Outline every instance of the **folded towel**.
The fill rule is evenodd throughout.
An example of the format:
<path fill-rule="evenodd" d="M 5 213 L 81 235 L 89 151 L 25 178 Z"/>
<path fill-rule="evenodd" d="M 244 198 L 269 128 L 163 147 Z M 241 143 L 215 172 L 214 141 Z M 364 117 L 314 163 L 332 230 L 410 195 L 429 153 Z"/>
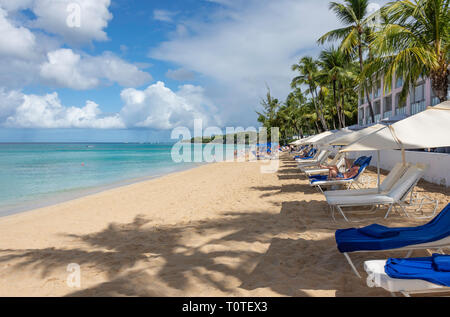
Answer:
<path fill-rule="evenodd" d="M 385 271 L 389 277 L 397 279 L 418 279 L 423 280 L 439 285 L 450 287 L 450 274 L 447 272 L 443 272 L 435 270 L 433 266 L 433 257 L 428 257 L 426 258 L 420 258 L 398 259 L 388 259 L 385 266 Z"/>
<path fill-rule="evenodd" d="M 395 229 L 390 228 L 376 224 L 374 224 L 357 230 L 359 232 L 367 236 L 378 238 L 387 238 L 394 237 L 399 235 L 399 231 Z"/>
<path fill-rule="evenodd" d="M 433 266 L 435 270 L 442 272 L 450 272 L 450 255 L 447 255 L 433 254 Z"/>

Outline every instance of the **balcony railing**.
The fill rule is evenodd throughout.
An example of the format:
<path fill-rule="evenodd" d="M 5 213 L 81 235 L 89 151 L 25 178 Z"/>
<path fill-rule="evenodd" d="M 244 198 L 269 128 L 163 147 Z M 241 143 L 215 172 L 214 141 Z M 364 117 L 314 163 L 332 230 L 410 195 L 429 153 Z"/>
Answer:
<path fill-rule="evenodd" d="M 407 113 L 406 106 L 400 108 L 396 108 L 396 115 L 406 115 Z"/>
<path fill-rule="evenodd" d="M 432 100 L 431 104 L 433 105 L 431 106 L 434 106 L 438 104 L 440 104 L 440 99 L 437 97 L 433 97 Z"/>
<path fill-rule="evenodd" d="M 372 119 L 373 118 L 369 117 L 367 119 L 367 124 L 371 124 L 372 123 Z"/>
<path fill-rule="evenodd" d="M 425 100 L 421 101 L 411 104 L 411 115 L 413 115 L 423 111 L 426 109 Z"/>
<path fill-rule="evenodd" d="M 376 114 L 374 117 L 376 123 L 380 122 L 382 118 L 381 119 L 381 114 Z"/>
<path fill-rule="evenodd" d="M 392 115 L 392 111 L 386 111 L 385 113 L 384 111 L 383 119 L 389 119 Z"/>

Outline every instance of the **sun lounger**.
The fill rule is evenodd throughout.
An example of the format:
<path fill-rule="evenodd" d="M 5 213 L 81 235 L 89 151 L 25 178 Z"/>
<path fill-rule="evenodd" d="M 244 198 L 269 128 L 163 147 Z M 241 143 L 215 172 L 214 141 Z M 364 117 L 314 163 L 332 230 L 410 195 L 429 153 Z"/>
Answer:
<path fill-rule="evenodd" d="M 450 292 L 450 271 L 446 268 L 442 269 L 435 263 L 443 262 L 448 264 L 450 259 L 449 255 L 434 254 L 432 257 L 422 258 L 400 259 L 394 259 L 370 261 L 365 261 L 364 268 L 368 275 L 367 284 L 370 287 L 381 287 L 393 294 L 400 293 L 409 298 L 413 294 L 419 294 L 443 292 Z"/>
<path fill-rule="evenodd" d="M 313 167 L 306 167 L 300 166 L 301 171 L 305 173 L 308 177 L 310 177 L 314 175 L 328 174 L 329 173 L 329 169 L 318 168 L 318 165 L 317 165 Z M 335 159 L 334 159 L 330 162 L 329 166 L 335 166 L 339 169 L 343 168 L 345 165 L 345 157 L 342 155 L 336 155 Z"/>
<path fill-rule="evenodd" d="M 409 194 L 410 195 L 419 181 L 423 176 L 427 167 L 421 164 L 418 164 L 410 167 L 388 192 L 384 192 L 372 194 L 358 195 L 351 196 L 345 195 L 330 195 L 326 196 L 327 201 L 330 206 L 333 219 L 336 208 L 346 221 L 349 221 L 342 208 L 351 207 L 373 206 L 378 207 L 384 205 L 389 207 L 384 218 L 387 218 L 394 207 L 397 210 L 398 205 L 406 216 L 410 217 L 406 209 L 406 207 L 418 206 L 417 211 L 421 210 L 424 204 L 435 204 L 435 208 L 431 217 L 434 217 L 438 205 L 438 201 L 432 200 L 426 197 L 431 202 L 425 203 L 423 199 L 418 202 L 411 198 L 408 202 L 407 199 Z M 351 212 L 359 212 L 354 210 Z"/>
<path fill-rule="evenodd" d="M 348 254 L 354 252 L 370 252 L 394 250 L 398 251 L 403 250 L 411 251 L 421 249 L 442 249 L 450 246 L 450 203 L 433 220 L 426 224 L 421 226 L 415 227 L 389 228 L 378 225 L 373 225 L 358 229 L 354 228 L 337 230 L 335 234 L 335 238 L 338 250 L 345 256 L 356 275 L 360 276 Z"/>
<path fill-rule="evenodd" d="M 318 155 L 318 150 L 314 148 L 312 149 L 311 149 L 305 157 L 295 156 L 294 159 L 299 162 L 310 160 L 314 160 Z"/>
<path fill-rule="evenodd" d="M 322 164 L 328 157 L 330 153 L 330 151 L 328 150 L 320 150 L 318 154 L 314 159 L 300 161 L 296 161 L 299 163 L 298 166 L 301 169 L 306 167 L 317 166 L 320 164 Z"/>
<path fill-rule="evenodd" d="M 411 166 L 410 162 L 406 164 L 401 163 L 397 163 L 389 173 L 382 183 L 380 184 L 380 188 L 359 189 L 351 190 L 337 190 L 324 192 L 326 197 L 339 196 L 347 196 L 366 195 L 382 193 L 386 193 L 393 188 L 395 184 L 405 173 Z"/>
<path fill-rule="evenodd" d="M 319 178 L 313 179 L 310 180 L 310 186 L 318 188 L 324 194 L 323 187 L 336 186 L 348 186 L 348 188 L 355 185 L 359 188 L 361 187 L 359 180 L 361 176 L 369 165 L 372 157 L 369 157 L 361 163 L 360 168 L 358 172 L 354 177 L 345 179 L 328 179 L 328 176 L 324 176 Z"/>

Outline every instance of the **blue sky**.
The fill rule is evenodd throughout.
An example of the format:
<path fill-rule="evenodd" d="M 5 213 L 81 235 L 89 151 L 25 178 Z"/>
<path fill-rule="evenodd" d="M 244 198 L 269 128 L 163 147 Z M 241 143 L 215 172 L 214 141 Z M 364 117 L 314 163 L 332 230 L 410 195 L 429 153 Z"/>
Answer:
<path fill-rule="evenodd" d="M 329 0 L 166 0 L 162 1 L 120 0 L 0 0 L 0 132 L 0 142 L 65 141 L 124 141 L 151 142 L 168 140 L 172 129 L 182 126 L 192 127 L 194 119 L 202 119 L 205 126 L 237 126 L 248 127 L 257 125 L 255 112 L 268 85 L 275 96 L 283 100 L 289 92 L 289 83 L 293 75 L 289 67 L 303 54 L 316 55 L 320 49 L 315 40 L 325 32 L 340 25 L 328 8 Z M 382 4 L 387 1 L 374 1 Z"/>

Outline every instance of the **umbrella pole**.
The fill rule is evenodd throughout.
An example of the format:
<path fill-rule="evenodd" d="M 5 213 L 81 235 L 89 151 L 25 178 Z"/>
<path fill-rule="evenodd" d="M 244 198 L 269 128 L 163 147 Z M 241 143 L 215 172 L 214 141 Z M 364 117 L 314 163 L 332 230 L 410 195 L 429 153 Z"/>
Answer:
<path fill-rule="evenodd" d="M 378 193 L 380 193 L 381 178 L 380 173 L 380 150 L 378 150 L 377 153 L 377 173 L 378 177 L 377 182 L 378 189 Z"/>

